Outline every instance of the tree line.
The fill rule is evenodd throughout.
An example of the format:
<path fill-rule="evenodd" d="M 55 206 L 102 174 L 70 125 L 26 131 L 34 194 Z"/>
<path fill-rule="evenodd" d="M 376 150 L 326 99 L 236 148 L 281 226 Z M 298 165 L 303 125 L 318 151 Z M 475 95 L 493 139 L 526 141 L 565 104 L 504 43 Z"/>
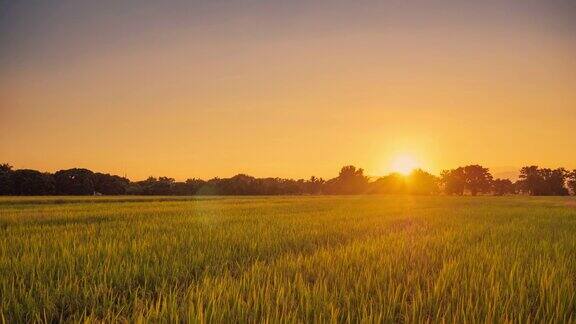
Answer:
<path fill-rule="evenodd" d="M 142 181 L 131 181 L 125 177 L 97 172 L 81 168 L 66 169 L 51 173 L 28 169 L 15 170 L 10 164 L 0 164 L 0 195 L 317 195 L 324 194 L 343 195 L 364 194 L 465 195 L 507 195 L 518 194 L 539 196 L 576 194 L 576 170 L 569 171 L 563 168 L 552 169 L 535 166 L 526 166 L 521 169 L 519 179 L 514 182 L 508 179 L 494 179 L 488 168 L 478 165 L 470 165 L 442 171 L 439 177 L 417 168 L 406 176 L 396 173 L 372 179 L 365 175 L 363 169 L 352 166 L 344 166 L 337 177 L 326 180 L 312 176 L 308 179 L 258 178 L 243 174 L 239 174 L 230 178 L 215 178 L 208 180 L 193 178 L 182 182 L 168 177 L 151 177 Z"/>

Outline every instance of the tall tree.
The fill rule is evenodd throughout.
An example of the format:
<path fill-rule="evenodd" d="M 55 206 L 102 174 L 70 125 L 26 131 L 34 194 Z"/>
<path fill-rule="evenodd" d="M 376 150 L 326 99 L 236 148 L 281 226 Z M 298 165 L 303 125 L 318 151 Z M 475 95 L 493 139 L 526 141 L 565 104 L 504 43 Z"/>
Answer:
<path fill-rule="evenodd" d="M 568 174 L 567 179 L 567 185 L 570 190 L 572 194 L 572 195 L 576 195 L 576 169 L 574 169 Z"/>
<path fill-rule="evenodd" d="M 338 177 L 330 180 L 326 184 L 326 189 L 328 193 L 335 194 L 355 194 L 364 193 L 367 191 L 369 182 L 367 177 L 363 174 L 364 170 L 360 168 L 357 168 L 351 165 L 342 168 L 340 172 Z"/>
<path fill-rule="evenodd" d="M 12 194 L 17 195 L 49 195 L 54 194 L 54 189 L 55 189 L 53 177 L 51 174 L 38 172 L 40 171 L 25 169 L 20 169 L 12 172 Z"/>
<path fill-rule="evenodd" d="M 463 195 L 464 191 L 466 187 L 466 179 L 463 167 L 459 167 L 451 170 L 444 170 L 441 172 L 440 181 L 441 184 L 445 193 L 451 195 Z"/>
<path fill-rule="evenodd" d="M 88 169 L 75 168 L 71 169 L 58 171 L 54 175 L 56 190 L 58 194 L 69 195 L 91 195 L 95 193 L 94 177 L 94 173 Z"/>
<path fill-rule="evenodd" d="M 526 166 L 521 168 L 518 182 L 522 192 L 526 194 L 533 195 L 539 195 L 542 191 L 542 183 L 543 181 L 539 172 L 538 166 Z"/>
<path fill-rule="evenodd" d="M 437 177 L 427 172 L 420 169 L 414 169 L 406 179 L 408 193 L 413 194 L 427 195 L 434 194 L 438 193 L 439 189 L 438 184 L 439 181 Z"/>
<path fill-rule="evenodd" d="M 12 166 L 6 163 L 2 163 L 4 164 L 0 164 L 0 195 L 9 195 L 13 194 L 13 190 L 12 173 L 13 173 Z"/>
<path fill-rule="evenodd" d="M 485 168 L 479 165 L 469 165 L 464 167 L 465 187 L 470 193 L 470 194 L 474 196 L 478 193 L 488 193 L 491 188 L 492 175 L 490 173 L 488 168 Z"/>
<path fill-rule="evenodd" d="M 125 178 L 119 176 L 107 174 L 99 173 L 94 173 L 93 179 L 95 191 L 101 194 L 108 195 L 121 195 L 126 193 L 129 182 L 129 180 Z"/>
<path fill-rule="evenodd" d="M 568 195 L 568 191 L 565 186 L 568 173 L 564 168 L 550 169 L 546 168 L 540 170 L 541 176 L 545 184 L 546 194 L 549 195 L 563 196 Z"/>
<path fill-rule="evenodd" d="M 305 189 L 304 191 L 306 194 L 317 195 L 322 193 L 322 188 L 325 182 L 325 180 L 324 179 L 315 177 L 316 176 L 311 176 L 309 180 L 305 182 Z"/>
<path fill-rule="evenodd" d="M 567 178 L 569 174 L 565 169 L 561 168 L 553 169 L 545 168 L 541 169 L 536 166 L 529 166 L 521 169 L 519 182 L 524 193 L 537 196 L 552 195 L 567 195 L 569 190 L 565 187 Z"/>
<path fill-rule="evenodd" d="M 511 180 L 507 179 L 494 179 L 492 182 L 492 191 L 494 195 L 503 196 L 501 195 L 511 194 L 515 193 L 515 188 L 514 184 Z"/>
<path fill-rule="evenodd" d="M 375 181 L 370 184 L 371 189 L 370 190 L 371 193 L 384 194 L 402 194 L 407 192 L 407 184 L 406 177 L 399 173 L 392 173 L 385 176 L 379 178 Z"/>

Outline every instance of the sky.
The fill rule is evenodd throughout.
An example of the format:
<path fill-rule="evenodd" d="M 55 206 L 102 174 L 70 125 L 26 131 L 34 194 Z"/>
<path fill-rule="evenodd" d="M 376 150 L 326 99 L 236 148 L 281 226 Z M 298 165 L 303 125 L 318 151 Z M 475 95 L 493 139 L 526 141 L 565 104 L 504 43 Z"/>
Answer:
<path fill-rule="evenodd" d="M 342 165 L 354 164 L 373 177 L 394 171 L 400 160 L 434 173 L 474 162 L 490 168 L 496 176 L 513 176 L 522 165 L 576 168 L 576 0 L 398 1 L 209 0 L 203 1 L 36 0 L 30 1 L 0 0 L 0 160 L 17 167 L 51 171 L 79 167 L 141 179 L 151 176 L 170 176 L 176 179 L 226 177 L 238 174 L 299 178 L 335 176 Z"/>

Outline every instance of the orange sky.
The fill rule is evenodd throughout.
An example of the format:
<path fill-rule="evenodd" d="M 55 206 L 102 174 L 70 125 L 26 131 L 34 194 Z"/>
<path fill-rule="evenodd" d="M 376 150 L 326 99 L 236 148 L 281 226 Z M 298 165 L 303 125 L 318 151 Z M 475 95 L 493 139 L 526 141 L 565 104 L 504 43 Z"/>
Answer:
<path fill-rule="evenodd" d="M 493 169 L 498 176 L 528 164 L 576 169 L 576 7 L 568 1 L 487 1 L 480 4 L 440 1 L 434 6 L 424 1 L 358 1 L 281 2 L 277 1 L 206 2 L 176 1 L 159 4 L 153 1 L 102 2 L 66 1 L 0 5 L 0 109 L 0 159 L 17 167 L 52 171 L 76 166 L 128 176 L 133 179 L 165 175 L 177 178 L 227 176 L 238 173 L 284 177 L 335 176 L 342 165 L 352 164 L 365 168 L 369 176 L 388 173 L 398 155 L 413 156 L 424 169 L 434 172 L 470 163 L 480 163 Z"/>

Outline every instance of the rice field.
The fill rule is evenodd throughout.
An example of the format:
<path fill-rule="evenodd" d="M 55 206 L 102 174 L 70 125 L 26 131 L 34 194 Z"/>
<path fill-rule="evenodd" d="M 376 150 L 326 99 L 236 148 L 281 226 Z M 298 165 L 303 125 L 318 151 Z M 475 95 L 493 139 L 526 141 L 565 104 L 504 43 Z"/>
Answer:
<path fill-rule="evenodd" d="M 78 197 L 0 198 L 0 323 L 72 321 L 105 322 L 405 322 L 576 322 L 576 202 L 575 198 L 495 197 L 430 197 L 384 196 L 324 197 L 230 197 L 179 198 L 162 197 Z"/>

